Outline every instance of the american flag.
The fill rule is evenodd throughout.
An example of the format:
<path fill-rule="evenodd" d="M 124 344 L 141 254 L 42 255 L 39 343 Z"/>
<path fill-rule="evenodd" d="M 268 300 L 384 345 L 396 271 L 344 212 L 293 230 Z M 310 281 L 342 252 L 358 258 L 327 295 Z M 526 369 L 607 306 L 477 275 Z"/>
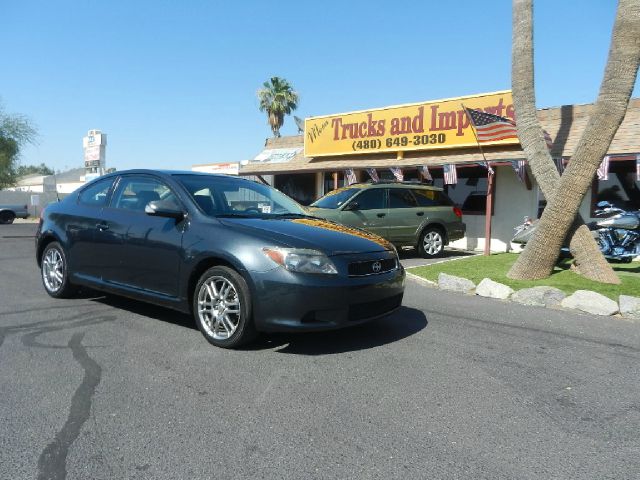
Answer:
<path fill-rule="evenodd" d="M 514 170 L 520 181 L 523 183 L 525 182 L 526 171 L 525 164 L 525 160 L 516 160 L 511 162 L 512 167 Z"/>
<path fill-rule="evenodd" d="M 426 165 L 424 166 L 419 166 L 418 169 L 420 173 L 425 179 L 429 181 L 433 181 L 433 179 L 431 175 L 427 166 Z"/>
<path fill-rule="evenodd" d="M 367 168 L 366 170 L 373 182 L 379 182 L 379 178 L 377 172 L 375 168 Z"/>
<path fill-rule="evenodd" d="M 489 175 L 493 175 L 495 172 L 494 170 L 491 166 L 489 162 L 485 161 L 481 162 L 478 162 L 478 166 L 479 165 L 487 169 Z"/>
<path fill-rule="evenodd" d="M 609 166 L 610 157 L 609 156 L 605 156 L 597 170 L 597 176 L 599 180 L 608 180 L 608 176 Z"/>
<path fill-rule="evenodd" d="M 398 167 L 390 167 L 390 170 L 396 179 L 401 182 L 403 181 L 403 174 L 402 170 Z"/>
<path fill-rule="evenodd" d="M 444 183 L 447 184 L 457 184 L 457 175 L 456 166 L 453 164 L 445 164 L 444 167 Z"/>
<path fill-rule="evenodd" d="M 562 157 L 558 158 L 555 158 L 554 161 L 558 170 L 561 176 L 562 175 L 564 171 L 564 161 Z"/>
<path fill-rule="evenodd" d="M 636 155 L 636 181 L 640 181 L 640 154 L 638 155 Z"/>
<path fill-rule="evenodd" d="M 357 183 L 357 179 L 354 171 L 351 167 L 345 171 L 345 176 L 347 180 L 348 185 L 352 184 Z"/>
<path fill-rule="evenodd" d="M 487 142 L 513 138 L 517 138 L 517 131 L 515 122 L 507 118 L 473 109 L 465 108 L 471 122 L 475 128 L 478 142 Z"/>

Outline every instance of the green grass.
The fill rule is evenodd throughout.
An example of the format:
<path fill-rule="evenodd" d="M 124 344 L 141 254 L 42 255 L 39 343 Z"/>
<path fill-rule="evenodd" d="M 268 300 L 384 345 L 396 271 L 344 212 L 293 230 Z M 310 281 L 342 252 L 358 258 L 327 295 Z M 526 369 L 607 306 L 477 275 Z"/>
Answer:
<path fill-rule="evenodd" d="M 462 277 L 469 279 L 478 284 L 483 278 L 487 277 L 497 282 L 505 284 L 516 290 L 536 286 L 549 286 L 558 288 L 567 294 L 571 294 L 577 290 L 590 290 L 598 292 L 617 301 L 620 294 L 636 296 L 640 296 L 640 265 L 637 261 L 629 264 L 614 263 L 610 264 L 621 280 L 621 285 L 613 285 L 603 284 L 586 279 L 570 270 L 568 261 L 562 261 L 554 270 L 550 278 L 540 280 L 528 281 L 512 280 L 506 277 L 506 273 L 517 258 L 518 254 L 503 253 L 486 256 L 476 256 L 407 270 L 411 273 L 432 281 L 436 281 L 440 272 Z"/>

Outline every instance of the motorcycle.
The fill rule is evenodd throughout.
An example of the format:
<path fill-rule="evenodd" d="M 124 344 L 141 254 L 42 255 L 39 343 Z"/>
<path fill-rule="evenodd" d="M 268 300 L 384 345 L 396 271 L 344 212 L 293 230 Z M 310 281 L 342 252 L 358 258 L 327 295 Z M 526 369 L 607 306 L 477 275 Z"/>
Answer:
<path fill-rule="evenodd" d="M 612 261 L 631 262 L 635 257 L 640 256 L 640 211 L 628 211 L 615 207 L 610 202 L 602 201 L 597 204 L 598 208 L 595 212 L 595 216 L 602 218 L 588 224 L 588 225 L 601 251 L 607 260 Z M 523 223 L 515 227 L 512 242 L 524 246 L 531 238 L 537 227 L 537 221 L 525 216 Z M 560 250 L 563 256 L 569 256 L 569 248 L 565 246 Z"/>

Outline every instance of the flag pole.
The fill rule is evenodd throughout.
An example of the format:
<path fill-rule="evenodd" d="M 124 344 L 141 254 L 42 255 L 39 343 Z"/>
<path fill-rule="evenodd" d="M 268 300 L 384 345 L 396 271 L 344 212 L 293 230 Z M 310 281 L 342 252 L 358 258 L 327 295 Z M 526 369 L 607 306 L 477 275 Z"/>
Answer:
<path fill-rule="evenodd" d="M 492 227 L 493 194 L 494 186 L 494 174 L 491 174 L 490 170 L 491 166 L 487 160 L 476 133 L 475 126 L 465 106 L 461 102 L 461 105 L 468 119 L 481 154 L 487 166 L 488 171 L 487 178 L 488 183 L 487 186 L 487 192 L 485 216 L 485 242 L 483 255 L 490 256 L 491 231 Z"/>

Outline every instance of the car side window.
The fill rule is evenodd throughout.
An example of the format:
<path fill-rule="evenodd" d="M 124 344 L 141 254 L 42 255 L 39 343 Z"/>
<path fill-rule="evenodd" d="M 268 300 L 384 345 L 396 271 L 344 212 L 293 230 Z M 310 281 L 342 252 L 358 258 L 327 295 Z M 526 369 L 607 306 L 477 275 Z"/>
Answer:
<path fill-rule="evenodd" d="M 109 178 L 98 181 L 81 191 L 78 197 L 78 203 L 82 205 L 100 207 L 106 205 L 109 191 L 113 183 L 113 178 Z"/>
<path fill-rule="evenodd" d="M 437 206 L 441 204 L 440 196 L 440 192 L 436 190 L 422 189 L 413 189 L 412 192 L 419 206 L 424 207 L 428 207 Z"/>
<path fill-rule="evenodd" d="M 398 188 L 396 189 L 389 189 L 389 208 L 413 208 L 419 206 L 415 198 L 409 189 L 403 189 Z"/>
<path fill-rule="evenodd" d="M 385 193 L 384 189 L 377 188 L 379 189 L 372 189 L 366 190 L 355 197 L 352 201 L 358 203 L 358 210 L 362 210 L 385 209 Z"/>
<path fill-rule="evenodd" d="M 165 184 L 155 178 L 143 176 L 122 177 L 111 204 L 112 208 L 143 212 L 147 204 L 152 201 L 158 200 L 169 201 L 177 204 L 174 194 Z"/>

